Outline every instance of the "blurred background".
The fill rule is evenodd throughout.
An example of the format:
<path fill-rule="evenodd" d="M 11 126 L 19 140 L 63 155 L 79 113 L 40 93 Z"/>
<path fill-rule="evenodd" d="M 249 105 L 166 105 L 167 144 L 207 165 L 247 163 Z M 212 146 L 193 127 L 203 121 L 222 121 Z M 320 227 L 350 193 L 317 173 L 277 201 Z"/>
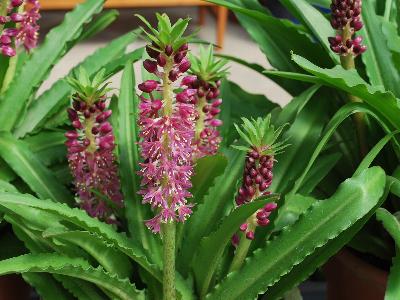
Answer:
<path fill-rule="evenodd" d="M 153 5 L 159 0 L 147 0 L 143 1 L 131 0 L 124 0 L 120 1 L 114 0 L 114 2 L 123 2 L 123 8 L 113 4 L 113 8 L 119 9 L 120 16 L 107 30 L 87 41 L 80 43 L 62 59 L 51 74 L 41 91 L 48 88 L 54 81 L 66 75 L 70 69 L 88 55 L 109 42 L 114 38 L 138 27 L 141 23 L 133 14 L 140 14 L 153 21 L 156 12 L 167 13 L 172 20 L 189 16 L 192 20 L 189 31 L 199 30 L 198 38 L 217 44 L 223 44 L 219 52 L 245 58 L 250 62 L 255 62 L 269 68 L 270 67 L 263 54 L 231 14 L 226 18 L 218 12 L 220 8 L 212 7 L 203 7 L 188 5 L 183 6 L 187 0 L 176 1 L 161 0 L 161 2 L 172 2 L 179 3 L 179 6 L 161 7 L 135 7 L 135 2 L 147 2 Z M 230 79 L 240 85 L 244 89 L 253 93 L 263 94 L 273 101 L 282 105 L 288 102 L 291 97 L 287 93 L 265 77 L 237 64 L 231 64 Z M 72 5 L 78 0 L 42 0 L 42 17 L 40 21 L 42 38 L 53 27 L 61 22 L 66 12 L 64 8 Z M 275 13 L 285 14 L 275 1 L 265 0 Z M 132 45 L 131 50 L 144 45 L 144 41 L 140 39 Z M 114 87 L 118 86 L 119 78 L 112 78 Z M 226 29 L 218 30 L 218 19 L 222 27 Z M 197 45 L 191 47 L 192 51 L 197 52 Z M 139 65 L 135 71 L 140 72 Z M 226 26 L 224 26 L 224 19 L 226 19 Z M 130 2 L 132 7 L 128 7 Z"/>

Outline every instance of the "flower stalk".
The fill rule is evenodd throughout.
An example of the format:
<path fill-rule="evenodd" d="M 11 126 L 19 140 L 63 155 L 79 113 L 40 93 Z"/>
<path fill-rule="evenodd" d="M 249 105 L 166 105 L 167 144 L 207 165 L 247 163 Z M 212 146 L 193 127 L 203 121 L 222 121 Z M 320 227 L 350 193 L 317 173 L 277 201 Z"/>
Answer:
<path fill-rule="evenodd" d="M 362 44 L 362 36 L 355 36 L 355 33 L 364 26 L 361 20 L 362 0 L 346 1 L 332 0 L 331 8 L 332 12 L 331 24 L 333 28 L 337 30 L 337 36 L 328 38 L 332 51 L 340 55 L 341 66 L 347 70 L 355 69 L 355 57 L 362 54 L 367 50 L 366 46 Z M 353 119 L 356 127 L 356 131 L 361 157 L 364 157 L 368 152 L 368 148 L 366 136 L 367 131 L 365 121 L 365 114 L 359 112 L 354 114 L 354 118 Z M 362 100 L 352 95 L 349 95 L 349 102 L 362 102 Z"/>

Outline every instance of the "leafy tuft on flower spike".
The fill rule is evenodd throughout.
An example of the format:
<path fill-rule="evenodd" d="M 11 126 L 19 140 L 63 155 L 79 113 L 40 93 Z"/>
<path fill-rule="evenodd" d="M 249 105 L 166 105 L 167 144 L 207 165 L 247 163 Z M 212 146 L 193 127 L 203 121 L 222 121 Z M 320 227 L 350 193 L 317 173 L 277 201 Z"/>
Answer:
<path fill-rule="evenodd" d="M 243 123 L 242 128 L 234 124 L 241 138 L 249 145 L 245 146 L 231 146 L 247 153 L 244 170 L 242 184 L 238 192 L 235 203 L 239 206 L 249 202 L 261 196 L 271 194 L 267 189 L 272 185 L 273 173 L 273 168 L 275 161 L 275 155 L 281 152 L 287 147 L 286 140 L 277 142 L 285 126 L 283 125 L 276 129 L 271 123 L 271 115 L 268 115 L 265 119 L 259 118 L 250 120 L 242 118 Z M 274 203 L 269 203 L 262 209 L 257 212 L 246 221 L 239 229 L 244 232 L 247 239 L 254 239 L 254 231 L 257 226 L 266 226 L 270 223 L 268 218 L 272 211 L 278 206 Z"/>
<path fill-rule="evenodd" d="M 114 141 L 113 129 L 111 125 L 107 120 L 111 115 L 111 110 L 107 110 L 107 100 L 106 93 L 110 90 L 107 83 L 103 84 L 104 80 L 105 71 L 101 70 L 91 81 L 85 69 L 81 68 L 76 78 L 71 77 L 67 78 L 67 82 L 74 88 L 75 92 L 72 97 L 72 107 L 68 109 L 68 115 L 74 129 L 66 133 L 67 142 L 65 143 L 68 148 L 68 158 L 70 169 L 74 178 L 74 182 L 80 206 L 92 216 L 110 223 L 116 222 L 113 213 L 113 208 L 118 208 L 122 207 L 122 195 L 120 191 L 120 182 L 113 152 L 115 146 Z"/>
<path fill-rule="evenodd" d="M 200 47 L 200 57 L 189 54 L 192 67 L 189 71 L 190 75 L 183 79 L 182 84 L 195 91 L 194 103 L 196 106 L 196 130 L 193 145 L 194 151 L 193 156 L 194 160 L 207 155 L 214 155 L 218 152 L 219 145 L 222 139 L 217 128 L 222 125 L 222 121 L 217 118 L 220 112 L 220 107 L 223 99 L 219 98 L 220 92 L 219 88 L 222 80 L 228 73 L 228 69 L 225 65 L 229 62 L 224 59 L 215 59 L 213 48 L 210 44 L 209 48 Z"/>
<path fill-rule="evenodd" d="M 160 80 L 148 80 L 138 85 L 138 89 L 144 93 L 140 97 L 141 101 L 139 107 L 140 147 L 143 160 L 139 174 L 143 177 L 141 194 L 143 195 L 143 203 L 149 203 L 156 212 L 156 216 L 146 222 L 147 227 L 155 233 L 159 232 L 162 223 L 177 222 L 184 222 L 192 211 L 186 199 L 191 196 L 189 190 L 191 186 L 190 179 L 193 173 L 192 160 L 192 142 L 194 135 L 195 113 L 194 103 L 195 90 L 188 88 L 177 94 L 175 92 L 179 85 L 178 81 L 190 67 L 190 62 L 187 58 L 188 47 L 187 42 L 189 37 L 182 37 L 190 19 L 180 19 L 172 25 L 167 15 L 157 14 L 158 24 L 157 29 L 152 28 L 150 24 L 142 17 L 138 16 L 151 31 L 146 33 L 150 44 L 146 48 L 147 52 L 151 58 L 144 61 L 143 66 L 149 72 L 157 76 Z"/>

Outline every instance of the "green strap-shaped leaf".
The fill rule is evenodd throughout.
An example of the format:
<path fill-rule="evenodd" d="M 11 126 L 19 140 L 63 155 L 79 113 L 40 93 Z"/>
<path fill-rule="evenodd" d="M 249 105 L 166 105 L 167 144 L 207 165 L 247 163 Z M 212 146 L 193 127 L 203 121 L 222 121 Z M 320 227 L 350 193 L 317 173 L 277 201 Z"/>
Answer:
<path fill-rule="evenodd" d="M 50 300 L 54 299 L 65 300 L 71 300 L 73 299 L 72 295 L 67 292 L 62 286 L 62 285 L 55 280 L 52 276 L 48 274 L 30 273 L 25 273 L 22 275 L 25 281 L 35 288 L 36 292 L 40 295 L 43 300 Z"/>
<path fill-rule="evenodd" d="M 384 91 L 381 87 L 372 86 L 365 82 L 358 74 L 356 70 L 344 70 L 341 66 L 337 66 L 331 69 L 326 69 L 318 67 L 306 59 L 300 56 L 293 54 L 292 58 L 297 64 L 307 71 L 323 80 L 326 85 L 335 87 L 343 90 L 350 94 L 358 97 L 379 112 L 393 124 L 396 128 L 400 128 L 400 120 L 398 117 L 400 110 L 397 104 L 397 100 L 391 92 Z"/>
<path fill-rule="evenodd" d="M 24 142 L 17 140 L 7 133 L 0 133 L 0 155 L 7 163 L 28 185 L 41 199 L 50 199 L 65 203 L 70 203 L 74 200 L 72 194 L 61 184 L 58 181 L 52 172 L 42 164 L 38 157 L 34 154 Z"/>
<path fill-rule="evenodd" d="M 202 203 L 203 199 L 207 192 L 211 187 L 216 178 L 221 175 L 224 171 L 227 165 L 227 159 L 222 155 L 218 154 L 213 156 L 207 156 L 200 159 L 196 162 L 195 169 L 195 174 L 192 178 L 192 183 L 193 187 L 191 191 L 193 196 L 191 200 L 197 204 Z"/>
<path fill-rule="evenodd" d="M 226 214 L 226 207 L 233 207 L 234 196 L 236 192 L 236 188 L 237 182 L 240 177 L 243 170 L 242 164 L 244 160 L 244 153 L 231 149 L 225 152 L 228 159 L 228 164 L 223 174 L 216 179 L 214 185 L 209 190 L 202 204 L 198 205 L 193 214 L 185 223 L 180 258 L 178 261 L 178 269 L 186 276 L 193 259 L 193 255 L 197 249 L 202 238 L 207 236 L 217 228 L 219 222 Z"/>
<path fill-rule="evenodd" d="M 0 193 L 0 206 L 4 206 L 18 214 L 18 207 L 23 206 L 36 208 L 55 215 L 57 217 L 76 225 L 85 230 L 98 235 L 107 242 L 127 255 L 135 261 L 156 278 L 160 279 L 161 275 L 159 267 L 150 263 L 141 248 L 137 247 L 133 244 L 131 239 L 127 238 L 124 234 L 116 232 L 113 227 L 87 215 L 85 211 L 75 208 L 71 208 L 66 205 L 49 201 L 36 199 L 32 196 L 28 195 L 4 193 Z"/>
<path fill-rule="evenodd" d="M 113 10 L 108 10 L 103 12 L 94 18 L 84 29 L 82 33 L 76 43 L 78 43 L 81 41 L 89 39 L 94 36 L 101 32 L 105 29 L 111 24 L 119 17 L 119 12 L 115 9 L 111 9 Z"/>
<path fill-rule="evenodd" d="M 144 221 L 150 217 L 149 207 L 141 203 L 142 198 L 138 193 L 140 186 L 140 179 L 136 172 L 139 170 L 139 154 L 137 142 L 138 142 L 138 130 L 137 121 L 138 113 L 137 109 L 139 102 L 138 98 L 135 92 L 135 80 L 132 63 L 129 61 L 126 65 L 122 76 L 120 94 L 118 102 L 118 147 L 120 166 L 119 168 L 121 177 L 122 187 L 124 198 L 126 217 L 128 224 L 129 233 L 136 245 L 141 245 L 152 257 L 157 257 L 161 248 L 159 239 L 146 228 Z"/>
<path fill-rule="evenodd" d="M 128 279 L 121 280 L 115 275 L 106 272 L 101 268 L 94 268 L 85 260 L 63 256 L 59 254 L 28 254 L 5 260 L 0 261 L 0 274 L 3 275 L 14 273 L 25 273 L 29 272 L 58 274 L 80 279 L 90 282 L 109 292 L 117 298 L 127 300 L 144 299 L 144 294 L 136 289 L 135 286 L 130 283 Z"/>
<path fill-rule="evenodd" d="M 65 241 L 73 244 L 83 249 L 100 263 L 104 268 L 106 270 L 117 275 L 121 278 L 129 278 L 132 273 L 132 266 L 127 256 L 121 252 L 117 251 L 113 246 L 107 244 L 97 236 L 93 235 L 86 231 L 73 231 L 61 230 L 49 228 L 42 234 L 44 238 Z"/>
<path fill-rule="evenodd" d="M 227 277 L 207 299 L 238 299 L 242 300 L 253 299 L 260 293 L 267 291 L 268 298 L 268 288 L 279 282 L 280 278 L 290 273 L 293 268 L 330 241 L 334 241 L 344 232 L 374 209 L 383 195 L 385 187 L 385 174 L 381 168 L 374 167 L 364 171 L 361 175 L 347 180 L 339 186 L 338 190 L 331 198 L 317 202 L 293 225 L 283 230 L 281 234 L 267 244 L 265 248 L 255 252 L 253 256 L 248 259 L 240 272 L 231 273 Z M 276 299 L 280 295 L 275 295 L 267 299 Z M 287 286 L 288 290 L 293 286 Z"/>
<path fill-rule="evenodd" d="M 39 134 L 25 138 L 24 141 L 28 144 L 29 148 L 40 160 L 44 165 L 49 166 L 53 165 L 57 163 L 65 162 L 67 158 L 67 148 L 64 143 L 65 143 L 66 139 L 63 132 L 49 131 L 41 131 Z"/>
<path fill-rule="evenodd" d="M 323 15 L 319 10 L 305 0 L 282 0 L 283 5 L 301 22 L 305 25 L 308 30 L 318 39 L 320 43 L 331 58 L 335 64 L 340 64 L 339 56 L 330 49 L 330 45 L 328 41 L 328 37 L 334 36 L 335 32 L 330 23 Z"/>
<path fill-rule="evenodd" d="M 64 108 L 69 102 L 68 97 L 73 89 L 70 86 L 63 78 L 54 83 L 49 90 L 45 91 L 42 95 L 35 99 L 28 109 L 26 114 L 23 119 L 14 132 L 17 137 L 25 136 L 26 134 L 31 132 L 39 127 L 53 114 L 61 108 Z M 130 32 L 114 40 L 104 47 L 99 49 L 93 54 L 89 56 L 81 63 L 70 71 L 70 76 L 81 67 L 85 68 L 90 76 L 92 76 L 113 61 L 113 65 L 118 65 L 114 60 L 122 55 L 128 45 L 134 41 L 137 36 L 137 32 Z M 108 71 L 107 78 L 111 75 Z M 113 72 L 120 70 L 120 68 L 114 71 Z"/>
<path fill-rule="evenodd" d="M 46 35 L 46 39 L 40 48 L 35 50 L 30 60 L 25 64 L 0 101 L 0 127 L 2 130 L 9 131 L 16 125 L 18 119 L 29 99 L 46 77 L 52 67 L 63 53 L 68 43 L 76 39 L 80 33 L 84 24 L 90 21 L 94 15 L 103 7 L 104 0 L 88 0 L 84 3 L 79 5 L 71 12 L 66 14 L 63 23 Z"/>
<path fill-rule="evenodd" d="M 379 208 L 376 213 L 376 217 L 378 221 L 381 221 L 384 227 L 389 233 L 395 242 L 397 251 L 395 256 L 392 261 L 392 266 L 390 270 L 390 275 L 388 279 L 388 282 L 385 295 L 385 300 L 397 300 L 400 296 L 400 280 L 399 282 L 400 274 L 400 255 L 399 251 L 400 247 L 400 223 L 397 218 L 384 208 Z"/>
<path fill-rule="evenodd" d="M 203 238 L 195 255 L 193 267 L 197 288 L 202 298 L 206 295 L 213 275 L 221 258 L 225 248 L 229 243 L 234 233 L 237 232 L 240 225 L 244 223 L 246 219 L 267 203 L 276 201 L 280 198 L 275 195 L 271 195 L 262 199 L 256 200 L 248 204 L 240 206 L 236 209 L 222 221 L 222 223 L 218 229 L 207 237 Z"/>
<path fill-rule="evenodd" d="M 392 54 L 389 49 L 384 35 L 382 31 L 382 24 L 380 20 L 380 16 L 377 15 L 371 1 L 364 1 L 362 11 L 364 26 L 360 33 L 364 39 L 363 43 L 369 48 L 361 57 L 365 65 L 367 74 L 372 85 L 384 86 L 388 90 L 392 91 L 397 97 L 400 97 L 400 87 L 398 83 L 400 81 L 400 77 L 392 58 Z M 391 77 L 386 75 L 391 74 Z"/>

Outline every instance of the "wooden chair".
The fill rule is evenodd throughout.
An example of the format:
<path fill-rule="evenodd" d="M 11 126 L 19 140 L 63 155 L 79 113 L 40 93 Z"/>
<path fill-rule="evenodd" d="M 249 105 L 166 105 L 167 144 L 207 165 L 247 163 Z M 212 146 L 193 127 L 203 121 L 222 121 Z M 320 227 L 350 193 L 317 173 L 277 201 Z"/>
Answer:
<path fill-rule="evenodd" d="M 216 12 L 217 20 L 217 28 L 216 41 L 218 46 L 222 48 L 224 43 L 224 38 L 228 15 L 228 10 L 224 7 L 219 6 L 215 7 L 215 5 L 201 0 L 107 0 L 105 6 L 108 8 L 122 8 L 145 7 L 162 7 L 185 6 L 199 6 L 199 19 L 200 25 L 204 24 L 207 11 L 207 6 L 213 6 Z M 42 10 L 63 10 L 72 9 L 76 4 L 85 1 L 83 0 L 41 0 L 40 2 Z"/>

